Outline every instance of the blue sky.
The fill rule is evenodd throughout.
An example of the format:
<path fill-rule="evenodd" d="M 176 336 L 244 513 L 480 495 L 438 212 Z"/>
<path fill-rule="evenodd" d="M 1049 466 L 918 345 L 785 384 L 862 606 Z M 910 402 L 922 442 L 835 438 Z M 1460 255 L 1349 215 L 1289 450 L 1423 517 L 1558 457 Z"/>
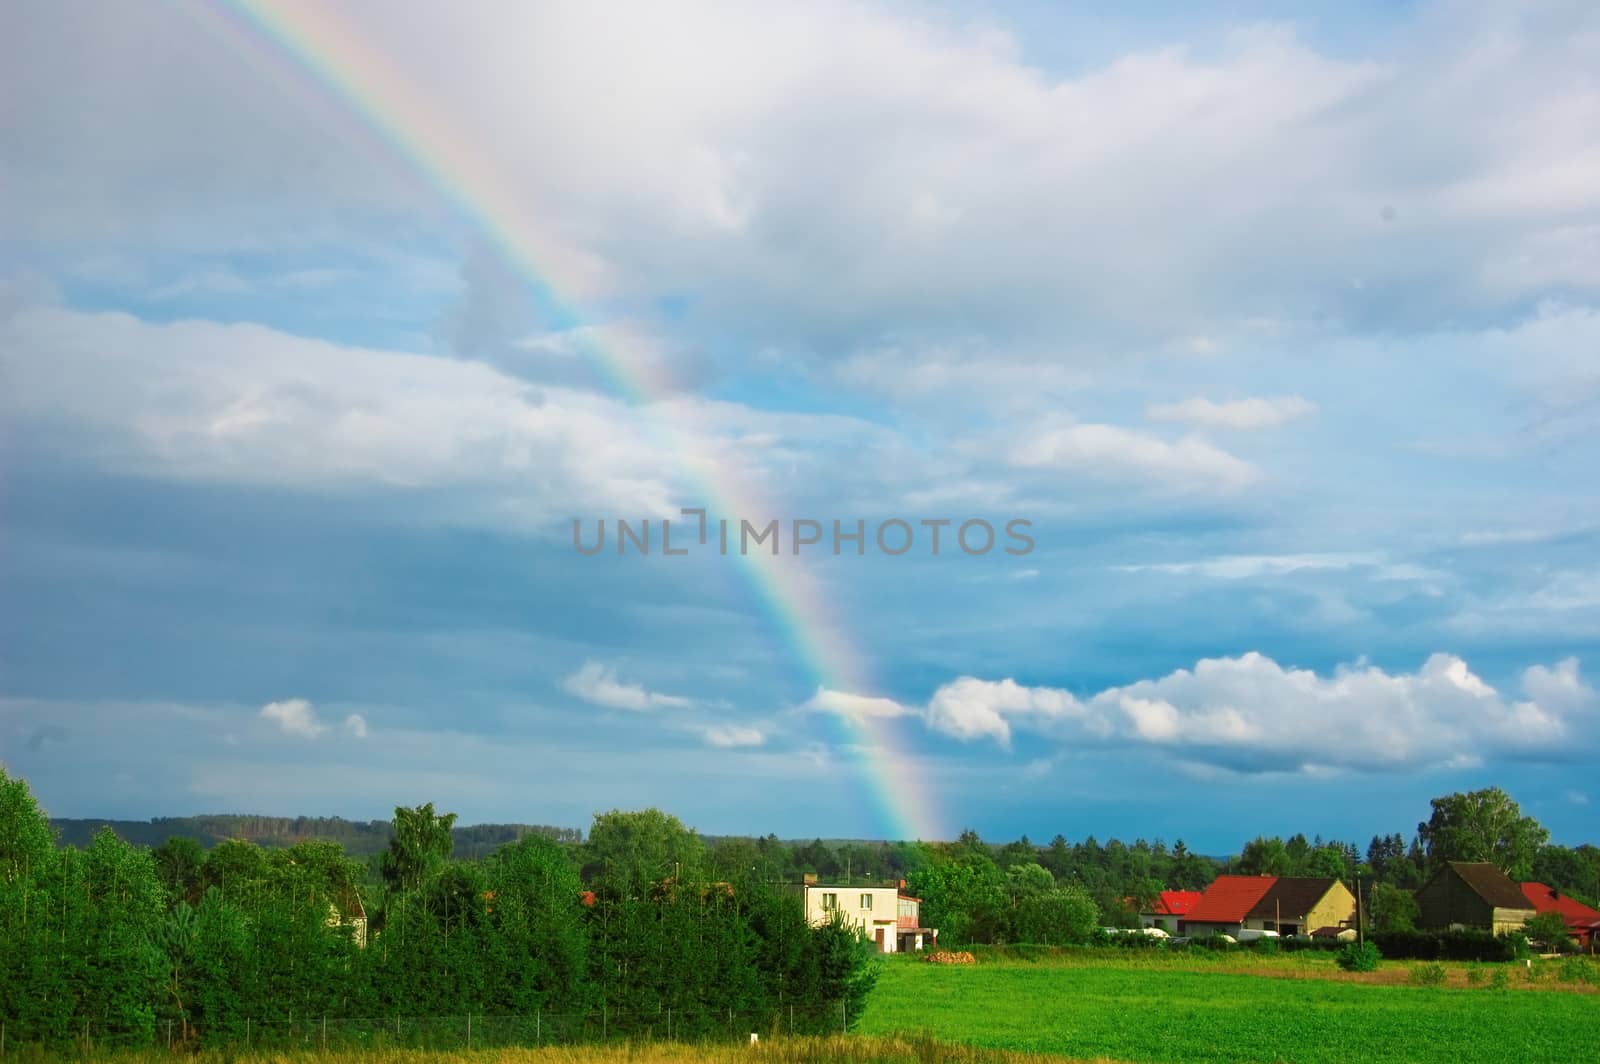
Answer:
<path fill-rule="evenodd" d="M 1593 445 L 1600 418 L 1600 21 L 1586 5 L 1353 5 L 1309 19 L 1293 5 L 1139 5 L 1094 16 L 1049 5 L 687 5 L 664 11 L 350 4 L 345 17 L 590 271 L 529 277 L 396 146 L 283 52 L 210 4 L 125 9 L 34 3 L 11 13 L 0 77 L 0 758 L 59 815 L 140 817 L 212 811 L 383 816 L 396 804 L 431 800 L 475 819 L 585 824 L 595 810 L 659 804 L 706 831 L 876 837 L 893 831 L 836 716 L 866 716 L 929 791 L 942 832 L 1159 838 L 1226 853 L 1259 832 L 1357 838 L 1414 827 L 1435 794 L 1504 785 L 1562 841 L 1594 840 L 1592 765 L 1600 743 L 1600 515 Z M 776 563 L 817 591 L 819 623 L 862 667 L 819 677 L 733 558 L 578 556 L 571 519 L 665 518 L 706 499 L 665 422 L 766 501 L 749 519 L 1031 521 L 1028 555 L 801 555 Z M 640 403 L 583 352 L 627 337 L 675 384 Z"/>

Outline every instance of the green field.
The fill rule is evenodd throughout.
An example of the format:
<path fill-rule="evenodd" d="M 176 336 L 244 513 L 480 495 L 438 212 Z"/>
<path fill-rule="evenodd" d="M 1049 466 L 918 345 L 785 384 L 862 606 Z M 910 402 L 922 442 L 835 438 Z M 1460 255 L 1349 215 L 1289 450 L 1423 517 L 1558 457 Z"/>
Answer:
<path fill-rule="evenodd" d="M 1058 965 L 1012 962 L 949 967 L 899 959 L 886 963 L 861 1029 L 866 1033 L 924 1032 L 938 1039 L 993 1048 L 1134 1061 L 1446 1062 L 1450 1064 L 1596 1060 L 1600 995 L 1523 987 L 1512 989 L 1434 989 L 1397 985 L 1374 985 L 1317 978 L 1281 978 L 1144 964 Z"/>

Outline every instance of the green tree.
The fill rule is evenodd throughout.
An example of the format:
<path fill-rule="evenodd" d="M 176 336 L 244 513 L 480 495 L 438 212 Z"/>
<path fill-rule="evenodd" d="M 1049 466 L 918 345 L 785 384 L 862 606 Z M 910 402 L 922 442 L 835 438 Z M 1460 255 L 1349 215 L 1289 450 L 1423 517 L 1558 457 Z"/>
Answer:
<path fill-rule="evenodd" d="M 646 894 L 655 885 L 669 880 L 698 878 L 704 865 L 705 849 L 701 837 L 675 817 L 653 808 L 635 812 L 613 811 L 595 816 L 585 848 L 586 870 L 602 889 L 618 898 Z"/>
<path fill-rule="evenodd" d="M 1237 861 L 1237 872 L 1243 875 L 1267 875 L 1286 876 L 1294 873 L 1294 860 L 1283 840 L 1277 837 L 1267 838 L 1259 836 L 1246 844 Z M 1304 837 L 1300 836 L 1300 842 L 1304 844 Z"/>
<path fill-rule="evenodd" d="M 394 833 L 381 861 L 381 869 L 384 879 L 392 889 L 408 891 L 417 889 L 428 874 L 443 865 L 451 855 L 454 842 L 452 830 L 457 817 L 455 813 L 437 814 L 431 802 L 415 807 L 396 807 L 393 822 Z"/>
<path fill-rule="evenodd" d="M 1068 886 L 1025 897 L 1019 903 L 1016 923 L 1019 941 L 1052 945 L 1082 944 L 1089 941 L 1099 924 L 1099 910 L 1087 892 L 1078 887 Z"/>
<path fill-rule="evenodd" d="M 1374 930 L 1399 931 L 1414 930 L 1421 912 L 1412 892 L 1383 882 L 1373 885 L 1366 899 L 1365 912 Z"/>
<path fill-rule="evenodd" d="M 1430 866 L 1434 868 L 1449 860 L 1493 862 L 1515 880 L 1523 880 L 1531 877 L 1534 859 L 1550 835 L 1534 818 L 1522 814 L 1516 802 L 1503 790 L 1493 787 L 1467 793 L 1457 793 L 1432 800 L 1432 817 L 1418 826 L 1418 836 L 1424 846 Z"/>
<path fill-rule="evenodd" d="M 196 901 L 202 885 L 202 878 L 206 857 L 204 850 L 198 841 L 188 837 L 170 836 L 166 842 L 152 851 L 159 877 L 170 903 L 183 900 Z"/>
<path fill-rule="evenodd" d="M 1548 912 L 1539 914 L 1527 921 L 1522 931 L 1529 941 L 1544 944 L 1550 951 L 1560 951 L 1571 943 L 1571 935 L 1565 919 L 1560 912 Z"/>

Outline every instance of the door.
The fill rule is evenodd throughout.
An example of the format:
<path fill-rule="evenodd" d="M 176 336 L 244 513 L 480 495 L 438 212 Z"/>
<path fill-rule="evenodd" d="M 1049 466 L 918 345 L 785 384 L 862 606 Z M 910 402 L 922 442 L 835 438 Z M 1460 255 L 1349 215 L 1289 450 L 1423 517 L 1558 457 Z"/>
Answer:
<path fill-rule="evenodd" d="M 886 952 L 886 928 L 879 927 L 875 931 L 875 936 L 878 953 Z"/>

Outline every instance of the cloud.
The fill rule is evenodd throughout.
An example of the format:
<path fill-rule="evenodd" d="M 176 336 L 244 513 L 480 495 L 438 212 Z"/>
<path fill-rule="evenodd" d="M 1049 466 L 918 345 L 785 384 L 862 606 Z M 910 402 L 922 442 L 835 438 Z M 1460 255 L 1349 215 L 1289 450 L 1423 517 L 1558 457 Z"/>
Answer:
<path fill-rule="evenodd" d="M 1330 552 L 1326 553 L 1309 553 L 1230 555 L 1185 562 L 1131 564 L 1112 567 L 1116 572 L 1149 572 L 1176 575 L 1195 575 L 1216 580 L 1249 580 L 1307 572 L 1369 570 L 1379 579 L 1401 581 L 1441 580 L 1446 574 L 1412 564 L 1390 562 L 1384 554 L 1375 552 Z"/>
<path fill-rule="evenodd" d="M 360 714 L 352 713 L 345 718 L 343 725 L 347 734 L 358 739 L 364 739 L 368 737 L 368 726 L 364 717 Z"/>
<path fill-rule="evenodd" d="M 712 726 L 704 729 L 702 734 L 707 744 L 719 748 L 737 748 L 761 746 L 765 740 L 763 732 L 757 728 L 741 726 Z"/>
<path fill-rule="evenodd" d="M 1113 51 L 1090 47 L 1063 70 L 1039 61 L 1026 42 L 1038 27 L 882 5 L 835 2 L 775 11 L 696 3 L 617 19 L 577 4 L 444 13 L 424 5 L 349 5 L 339 16 L 428 101 L 433 120 L 471 136 L 483 163 L 548 221 L 533 234 L 568 288 L 584 278 L 549 246 L 580 236 L 613 291 L 696 290 L 703 319 L 719 334 L 741 326 L 784 340 L 960 326 L 998 332 L 1062 324 L 1200 338 L 1244 315 L 1419 323 L 1526 304 L 1540 294 L 1600 290 L 1600 260 L 1591 237 L 1600 180 L 1600 89 L 1588 81 L 1596 16 L 1589 4 L 1516 12 L 1449 3 L 1424 5 L 1386 21 L 1381 54 L 1367 58 L 1281 26 L 1215 23 L 1186 43 L 1164 32 Z M 24 49 L 8 72 L 23 107 L 9 114 L 4 164 L 16 203 L 3 234 L 42 242 L 101 231 L 171 241 L 316 238 L 341 214 L 442 226 L 444 211 L 412 172 L 347 113 L 276 62 L 238 62 L 259 44 L 221 18 L 116 13 L 92 41 L 51 4 L 22 12 Z M 146 25 L 151 48 L 117 47 Z M 1060 15 L 1054 32 L 1072 38 L 1080 23 Z M 832 152 L 815 152 L 815 130 L 827 130 Z M 310 220 L 296 208 L 305 201 L 327 205 Z M 592 101 L 580 118 L 564 101 Z"/>
<path fill-rule="evenodd" d="M 1014 728 L 1027 728 L 1069 745 L 1114 743 L 1158 749 L 1186 760 L 1242 771 L 1307 771 L 1347 768 L 1376 770 L 1476 764 L 1495 756 L 1564 761 L 1593 750 L 1594 726 L 1600 722 L 1600 698 L 1580 677 L 1576 659 L 1526 669 L 1521 677 L 1522 698 L 1508 698 L 1474 674 L 1462 659 L 1444 652 L 1432 655 L 1416 673 L 1391 673 L 1367 664 L 1341 666 L 1328 676 L 1283 666 L 1258 653 L 1199 661 L 1193 669 L 1102 691 L 1082 702 L 1063 690 L 962 677 L 936 690 L 925 718 L 932 729 L 965 741 L 989 738 L 1008 745 Z"/>
<path fill-rule="evenodd" d="M 692 705 L 692 699 L 648 691 L 642 685 L 620 681 L 614 669 L 599 662 L 589 661 L 562 682 L 564 689 L 583 700 L 604 707 L 636 711 L 646 711 L 658 708 L 682 708 Z"/>
<path fill-rule="evenodd" d="M 907 707 L 889 698 L 863 695 L 819 687 L 814 696 L 802 705 L 802 709 L 856 719 L 871 718 L 892 718 L 906 715 L 911 712 Z"/>
<path fill-rule="evenodd" d="M 936 731 L 964 740 L 988 737 L 1008 746 L 1011 739 L 1011 720 L 1018 718 L 1049 719 L 1080 715 L 1083 709 L 1070 693 L 1056 689 L 1024 687 L 1009 679 L 997 682 L 981 680 L 973 677 L 963 677 L 939 688 L 929 703 L 926 717 L 928 725 Z"/>
<path fill-rule="evenodd" d="M 265 704 L 260 711 L 260 717 L 274 723 L 284 734 L 302 738 L 315 739 L 324 734 L 328 729 L 318 718 L 311 702 L 302 697 Z"/>
<path fill-rule="evenodd" d="M 1156 404 L 1147 407 L 1147 416 L 1156 421 L 1189 423 L 1203 428 L 1245 430 L 1276 428 L 1296 419 L 1308 416 L 1317 410 L 1315 404 L 1297 396 L 1273 398 L 1254 398 L 1218 403 L 1208 399 L 1197 397 L 1174 403 Z"/>
<path fill-rule="evenodd" d="M 1083 423 L 1037 431 L 1014 443 L 1010 456 L 1012 464 L 1025 468 L 1046 468 L 1079 472 L 1107 480 L 1137 479 L 1158 481 L 1186 490 L 1237 490 L 1256 482 L 1261 476 L 1259 469 L 1198 437 L 1188 436 L 1173 442 L 1113 425 Z"/>

